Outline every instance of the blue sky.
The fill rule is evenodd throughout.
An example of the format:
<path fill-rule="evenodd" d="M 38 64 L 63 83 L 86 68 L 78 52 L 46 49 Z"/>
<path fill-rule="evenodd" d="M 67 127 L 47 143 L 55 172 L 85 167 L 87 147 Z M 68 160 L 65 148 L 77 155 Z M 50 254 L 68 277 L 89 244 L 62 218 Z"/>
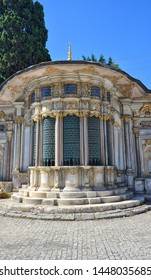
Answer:
<path fill-rule="evenodd" d="M 52 58 L 52 60 L 67 60 L 68 45 L 71 41 L 72 46 L 73 60 L 82 59 L 82 55 L 90 56 L 93 52 L 98 59 L 101 53 L 107 59 L 110 55 L 115 62 L 119 64 L 120 68 L 135 78 L 141 80 L 145 86 L 151 89 L 151 0 L 92 0 L 38 0 L 44 6 L 45 19 L 45 23 L 48 30 L 48 38 L 47 47 Z"/>

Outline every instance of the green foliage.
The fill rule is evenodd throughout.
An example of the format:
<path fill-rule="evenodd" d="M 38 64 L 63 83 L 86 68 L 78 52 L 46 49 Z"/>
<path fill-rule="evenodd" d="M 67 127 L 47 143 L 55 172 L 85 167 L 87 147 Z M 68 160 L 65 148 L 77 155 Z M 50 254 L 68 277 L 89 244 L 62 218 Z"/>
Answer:
<path fill-rule="evenodd" d="M 110 56 L 107 61 L 106 63 L 106 58 L 105 60 L 104 55 L 101 54 L 99 59 L 97 59 L 94 55 L 93 53 L 90 58 L 88 55 L 87 57 L 83 55 L 82 56 L 83 60 L 88 61 L 100 62 L 101 63 L 104 65 L 107 65 L 113 67 L 117 69 L 120 69 L 118 64 L 116 62 L 115 64 L 113 60 Z"/>
<path fill-rule="evenodd" d="M 98 61 L 99 62 L 103 64 L 106 64 L 106 60 L 103 55 L 101 55 Z"/>
<path fill-rule="evenodd" d="M 33 0 L 0 0 L 0 81 L 4 80 L 14 73 L 29 66 L 45 61 L 51 60 L 51 58 L 46 47 L 45 48 L 48 35 L 47 29 L 45 27 L 43 7 L 37 0 L 34 4 Z"/>

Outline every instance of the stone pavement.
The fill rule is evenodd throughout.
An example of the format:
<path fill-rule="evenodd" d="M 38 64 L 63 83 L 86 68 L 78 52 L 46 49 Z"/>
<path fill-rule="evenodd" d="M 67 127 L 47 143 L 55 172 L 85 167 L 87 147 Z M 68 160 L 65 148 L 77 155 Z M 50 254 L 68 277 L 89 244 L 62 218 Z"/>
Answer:
<path fill-rule="evenodd" d="M 90 259 L 151 259 L 151 211 L 142 214 L 120 218 L 95 220 L 73 221 L 63 221 L 41 220 L 32 219 L 14 218 L 7 216 L 0 216 L 0 238 L 1 242 L 0 259 L 14 259 L 38 259 L 42 260 L 47 259 L 59 260 Z"/>

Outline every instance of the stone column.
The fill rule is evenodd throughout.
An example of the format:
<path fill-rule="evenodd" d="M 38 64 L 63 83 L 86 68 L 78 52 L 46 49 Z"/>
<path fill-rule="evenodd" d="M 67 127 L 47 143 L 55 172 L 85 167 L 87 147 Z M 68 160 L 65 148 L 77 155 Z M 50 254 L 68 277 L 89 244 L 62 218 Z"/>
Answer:
<path fill-rule="evenodd" d="M 11 156 L 11 147 L 12 139 L 12 135 L 8 135 L 7 140 L 8 140 L 7 143 L 7 160 L 6 175 L 6 180 L 9 181 L 10 181 L 10 170 Z"/>
<path fill-rule="evenodd" d="M 6 180 L 6 176 L 7 162 L 7 139 L 5 143 L 4 141 L 3 144 L 1 144 L 3 148 L 3 165 L 2 178 L 4 182 Z"/>
<path fill-rule="evenodd" d="M 124 124 L 124 120 L 122 116 L 121 118 L 121 122 L 120 137 L 121 140 L 119 141 L 121 142 L 120 149 L 120 157 L 122 164 L 122 169 L 119 175 L 121 176 L 121 181 L 123 185 L 126 185 L 127 184 L 126 179 L 126 172 L 125 174 L 126 168 L 126 150 L 125 137 Z"/>
<path fill-rule="evenodd" d="M 29 150 L 29 165 L 32 166 L 33 164 L 33 143 L 34 137 L 33 136 L 34 132 L 33 134 L 34 127 L 34 123 L 32 120 L 29 127 L 29 141 L 30 145 Z"/>
<path fill-rule="evenodd" d="M 15 125 L 14 130 L 14 146 L 13 161 L 13 169 L 16 169 L 16 158 L 17 154 L 16 156 L 17 148 L 17 124 L 15 121 L 15 123 L 14 127 Z"/>
<path fill-rule="evenodd" d="M 115 142 L 114 147 L 115 150 L 114 155 L 114 159 L 115 165 L 119 170 L 120 168 L 120 149 L 119 134 L 118 127 L 116 126 L 114 126 L 114 144 Z"/>
<path fill-rule="evenodd" d="M 36 138 L 36 151 L 35 162 L 35 166 L 38 166 L 39 164 L 39 142 L 40 138 L 39 140 L 40 132 L 40 119 L 35 120 L 37 121 L 37 125 Z"/>
<path fill-rule="evenodd" d="M 130 124 L 131 116 L 124 116 L 124 123 L 125 139 L 126 155 L 126 172 L 127 176 L 128 184 L 129 189 L 133 189 L 133 177 L 132 162 L 130 144 L 130 132 L 131 134 L 130 128 Z"/>
<path fill-rule="evenodd" d="M 39 141 L 38 145 L 39 143 L 38 152 L 39 150 L 38 155 L 38 166 L 41 166 L 42 164 L 42 144 L 43 146 L 42 141 L 42 118 L 40 118 L 39 123 Z"/>
<path fill-rule="evenodd" d="M 85 161 L 84 160 L 85 165 L 88 165 L 89 164 L 89 160 L 88 147 L 88 119 L 85 115 L 84 118 L 84 147 Z"/>
<path fill-rule="evenodd" d="M 14 169 L 16 170 L 20 170 L 20 166 L 22 165 L 21 159 L 22 161 L 22 153 L 21 149 L 22 149 L 21 145 L 22 137 L 23 136 L 22 133 L 23 133 L 21 128 L 22 126 L 22 125 L 24 118 L 20 116 L 15 118 L 15 127 L 14 144 Z"/>
<path fill-rule="evenodd" d="M 104 132 L 104 136 L 105 140 L 104 144 L 105 152 L 105 165 L 108 166 L 108 153 L 107 138 L 107 123 L 106 122 L 107 120 L 105 116 L 103 120 Z"/>
<path fill-rule="evenodd" d="M 20 158 L 20 169 L 22 172 L 23 168 L 23 155 L 24 141 L 24 124 L 22 121 L 21 126 L 21 143 Z"/>
<path fill-rule="evenodd" d="M 63 165 L 63 118 L 64 117 L 60 116 L 60 137 L 59 135 L 60 141 L 60 165 Z"/>
<path fill-rule="evenodd" d="M 34 170 L 30 169 L 30 184 L 29 188 L 35 187 L 34 186 Z"/>
<path fill-rule="evenodd" d="M 110 126 L 110 134 L 111 140 L 110 138 L 111 146 L 111 161 L 113 166 L 115 163 L 115 159 L 114 161 L 115 156 L 115 152 L 114 143 L 115 145 L 114 140 L 114 125 L 113 127 L 114 121 L 111 121 L 109 122 Z"/>
<path fill-rule="evenodd" d="M 129 117 L 125 117 L 125 121 L 124 125 L 125 129 L 125 136 L 126 152 L 126 165 L 127 169 L 131 169 L 132 167 L 131 159 L 130 150 L 130 139 L 129 124 L 130 119 Z"/>
<path fill-rule="evenodd" d="M 60 126 L 59 115 L 56 115 L 55 128 L 55 166 L 59 166 L 60 162 L 59 161 L 59 153 L 60 155 L 59 150 L 59 146 L 60 140 L 59 142 L 60 132 L 59 134 Z"/>
<path fill-rule="evenodd" d="M 135 136 L 136 149 L 136 153 L 137 167 L 137 175 L 139 179 L 141 176 L 141 164 L 140 155 L 140 151 L 139 136 L 139 131 L 136 131 L 134 132 Z"/>

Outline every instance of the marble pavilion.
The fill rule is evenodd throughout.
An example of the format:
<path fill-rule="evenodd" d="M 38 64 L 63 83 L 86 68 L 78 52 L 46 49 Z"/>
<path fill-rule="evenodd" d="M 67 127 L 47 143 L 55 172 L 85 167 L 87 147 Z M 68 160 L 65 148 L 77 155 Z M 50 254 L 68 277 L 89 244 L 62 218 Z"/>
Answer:
<path fill-rule="evenodd" d="M 36 204 L 61 205 L 97 204 L 101 203 L 131 199 L 134 193 L 151 193 L 151 90 L 147 89 L 140 81 L 133 78 L 124 72 L 98 63 L 83 61 L 69 61 L 44 62 L 20 71 L 8 78 L 0 87 L 0 186 L 7 191 L 18 192 L 14 196 L 19 202 Z"/>

